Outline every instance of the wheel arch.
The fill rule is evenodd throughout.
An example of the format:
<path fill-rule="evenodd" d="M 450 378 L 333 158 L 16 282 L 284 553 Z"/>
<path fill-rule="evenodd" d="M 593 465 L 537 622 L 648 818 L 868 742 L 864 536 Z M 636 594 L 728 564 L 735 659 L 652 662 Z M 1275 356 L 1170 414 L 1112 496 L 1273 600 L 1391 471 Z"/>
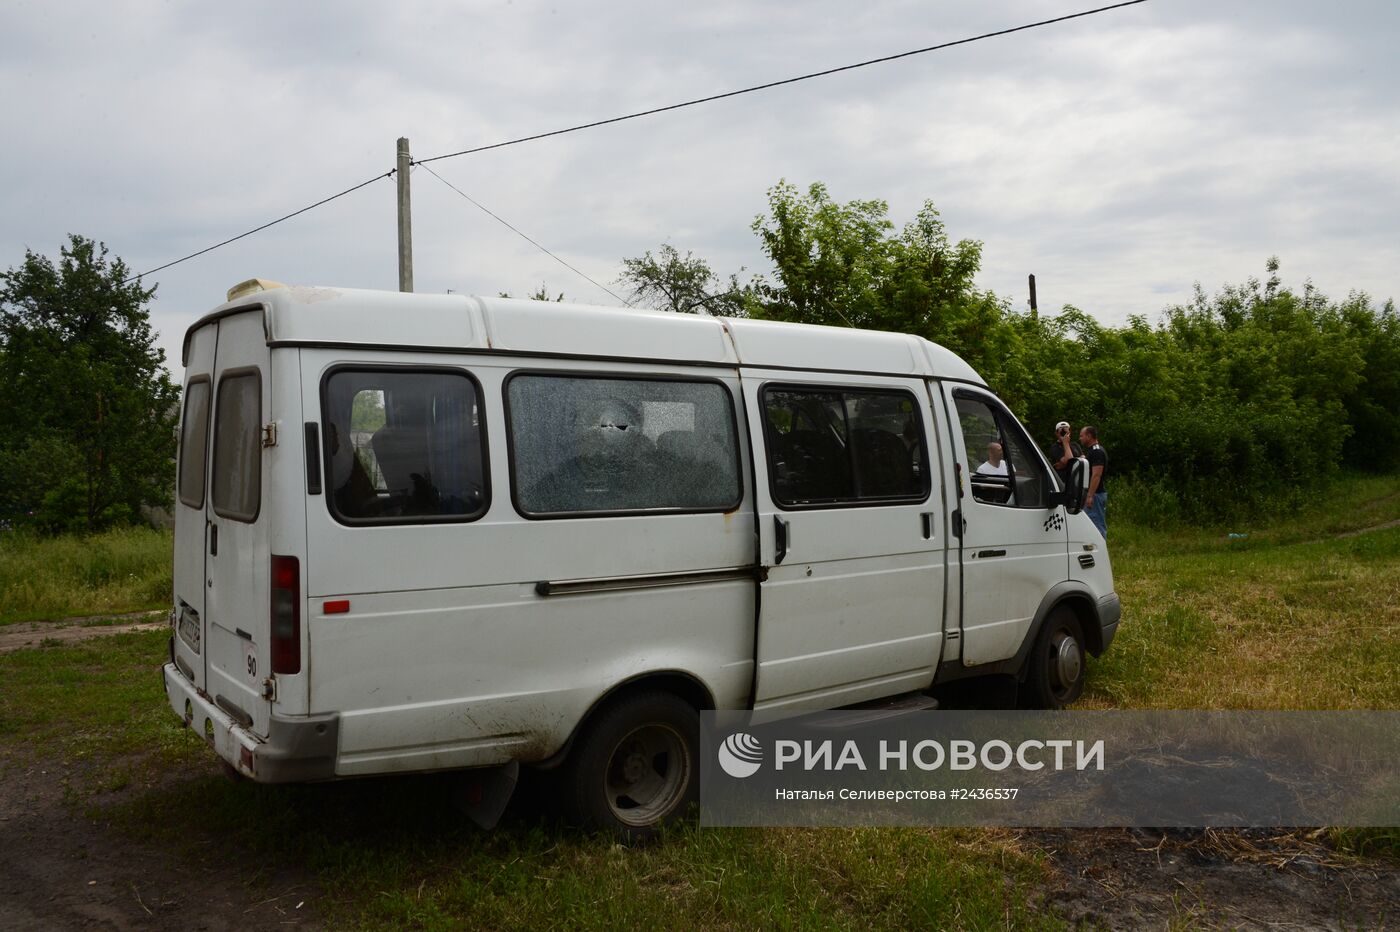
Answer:
<path fill-rule="evenodd" d="M 549 770 L 559 767 L 569 755 L 579 734 L 600 711 L 623 697 L 643 692 L 660 691 L 672 693 L 691 705 L 697 712 L 716 708 L 713 693 L 701 679 L 690 672 L 672 669 L 642 672 L 615 683 L 595 699 L 575 724 L 563 746 L 548 758 L 531 765 L 538 769 Z"/>
<path fill-rule="evenodd" d="M 1054 585 L 1044 596 L 1012 665 L 1019 680 L 1024 681 L 1027 673 L 1026 662 L 1044 624 L 1051 614 L 1062 606 L 1067 607 L 1075 613 L 1085 639 L 1085 647 L 1092 656 L 1098 657 L 1104 649 L 1102 625 L 1098 613 L 1096 596 L 1085 586 L 1076 580 L 1067 580 Z"/>

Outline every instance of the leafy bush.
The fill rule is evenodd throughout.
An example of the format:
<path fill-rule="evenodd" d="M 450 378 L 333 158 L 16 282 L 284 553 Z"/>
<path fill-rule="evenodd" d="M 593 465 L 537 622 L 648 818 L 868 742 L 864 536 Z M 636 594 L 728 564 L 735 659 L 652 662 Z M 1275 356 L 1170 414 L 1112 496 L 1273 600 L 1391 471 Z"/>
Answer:
<path fill-rule="evenodd" d="M 1177 491 L 1167 482 L 1159 478 L 1155 479 L 1134 477 L 1115 480 L 1111 496 L 1114 519 L 1153 529 L 1166 529 L 1178 526 L 1181 522 L 1182 508 Z"/>

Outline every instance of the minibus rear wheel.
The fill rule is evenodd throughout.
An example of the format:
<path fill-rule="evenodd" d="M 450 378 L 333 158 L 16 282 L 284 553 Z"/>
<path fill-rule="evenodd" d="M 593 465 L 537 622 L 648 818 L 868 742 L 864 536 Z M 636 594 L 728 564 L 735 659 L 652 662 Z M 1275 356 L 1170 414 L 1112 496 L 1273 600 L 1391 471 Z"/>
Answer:
<path fill-rule="evenodd" d="M 1081 624 L 1074 610 L 1066 605 L 1061 605 L 1051 612 L 1042 626 L 1028 660 L 1027 675 L 1022 687 L 1022 705 L 1030 708 L 1053 709 L 1063 708 L 1078 699 L 1083 689 L 1086 656 Z"/>
<path fill-rule="evenodd" d="M 664 690 L 627 694 L 604 708 L 586 724 L 561 776 L 570 814 L 582 824 L 602 828 L 633 841 L 649 840 L 663 824 L 685 813 L 698 799 L 698 713 L 688 702 Z"/>

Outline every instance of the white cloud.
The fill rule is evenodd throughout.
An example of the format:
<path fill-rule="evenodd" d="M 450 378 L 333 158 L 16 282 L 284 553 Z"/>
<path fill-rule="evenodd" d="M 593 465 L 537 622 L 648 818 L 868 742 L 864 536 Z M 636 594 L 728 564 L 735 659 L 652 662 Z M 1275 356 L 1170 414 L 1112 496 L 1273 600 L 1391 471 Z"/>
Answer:
<path fill-rule="evenodd" d="M 1328 294 L 1363 287 L 1381 300 L 1393 294 L 1400 176 L 1400 66 L 1390 47 L 1400 16 L 1390 3 L 1149 2 L 1123 10 L 616 126 L 432 164 L 446 178 L 610 288 L 623 259 L 667 241 L 709 258 L 719 271 L 765 266 L 749 226 L 775 181 L 826 181 L 837 199 L 884 197 L 899 224 L 932 198 L 955 236 L 985 241 L 983 283 L 1023 305 L 1026 273 L 1036 272 L 1042 309 L 1071 303 L 1112 322 L 1188 298 L 1193 280 L 1210 288 L 1260 272 L 1267 255 L 1280 254 L 1289 282 L 1309 276 Z M 936 43 L 1084 8 L 1070 3 L 717 2 L 696 7 L 627 1 L 602 7 L 528 2 L 305 5 L 257 3 L 221 8 L 172 4 L 8 3 L 0 14 L 0 99 L 9 133 L 0 160 L 0 265 L 17 264 L 26 246 L 54 254 L 68 231 L 103 239 L 133 266 L 145 270 L 392 168 L 394 139 L 407 134 L 420 158 Z M 161 274 L 153 318 L 172 356 L 187 325 L 244 277 L 387 288 L 396 286 L 392 181 L 387 181 Z M 526 244 L 420 170 L 413 177 L 418 288 L 525 292 L 540 284 L 582 300 L 612 300 Z"/>

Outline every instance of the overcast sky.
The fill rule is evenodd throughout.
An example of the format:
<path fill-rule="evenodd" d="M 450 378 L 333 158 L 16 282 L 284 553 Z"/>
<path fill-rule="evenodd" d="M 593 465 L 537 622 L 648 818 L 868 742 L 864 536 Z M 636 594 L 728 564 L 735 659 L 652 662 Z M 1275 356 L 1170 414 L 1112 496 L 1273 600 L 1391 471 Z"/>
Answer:
<path fill-rule="evenodd" d="M 1400 6 L 1386 2 L 1154 0 L 1120 10 L 681 111 L 432 164 L 443 177 L 614 291 L 621 260 L 668 242 L 707 258 L 718 272 L 769 270 L 749 226 L 776 181 L 825 182 L 836 199 L 883 198 L 901 226 L 930 198 L 953 236 L 984 241 L 981 284 L 1025 307 L 1027 272 L 1035 272 L 1042 312 L 1071 303 L 1112 324 L 1189 299 L 1194 281 L 1210 289 L 1262 274 L 1266 257 L 1278 254 L 1287 283 L 1310 279 L 1333 298 L 1359 288 L 1380 301 L 1395 295 L 1400 243 Z M 392 168 L 396 137 L 407 136 L 418 159 L 1091 9 L 1090 2 L 667 2 L 555 3 L 101 3 L 7 0 L 0 8 L 0 94 L 7 139 L 0 149 L 0 268 L 19 264 L 26 247 L 55 256 L 69 231 L 97 238 L 141 272 L 265 222 Z M 394 183 L 386 179 L 310 213 L 152 277 L 160 286 L 151 312 L 175 376 L 183 330 L 242 279 L 396 289 Z M 417 291 L 520 295 L 542 284 L 577 301 L 618 302 L 497 224 L 420 168 L 412 176 Z"/>

